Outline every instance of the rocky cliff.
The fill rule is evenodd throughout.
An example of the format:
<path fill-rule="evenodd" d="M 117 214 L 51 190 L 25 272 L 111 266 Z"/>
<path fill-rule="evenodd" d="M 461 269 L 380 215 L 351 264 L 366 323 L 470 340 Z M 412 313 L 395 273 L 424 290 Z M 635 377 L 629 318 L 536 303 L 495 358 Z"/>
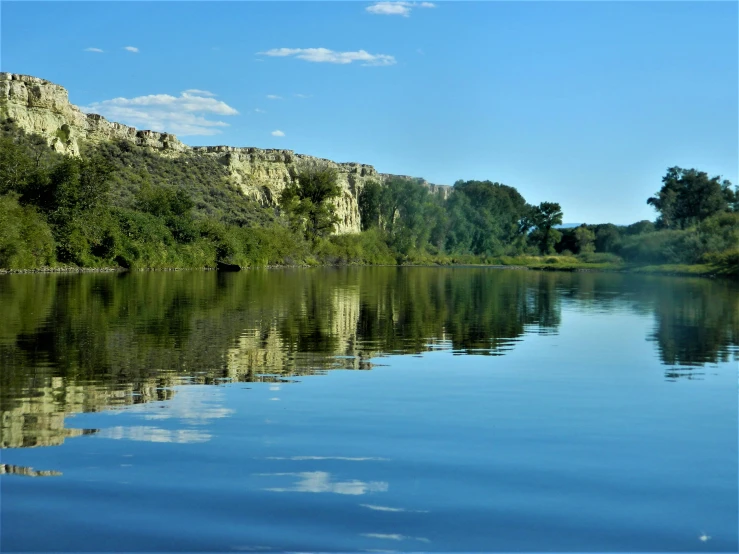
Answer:
<path fill-rule="evenodd" d="M 226 146 L 204 147 L 191 147 L 179 141 L 175 135 L 140 129 L 109 121 L 97 114 L 87 114 L 69 102 L 68 91 L 63 87 L 37 77 L 8 73 L 0 73 L 0 118 L 10 118 L 25 131 L 46 137 L 51 147 L 64 154 L 79 155 L 81 144 L 117 140 L 124 140 L 169 157 L 182 158 L 185 163 L 188 156 L 210 156 L 216 158 L 229 169 L 231 180 L 246 195 L 254 198 L 266 205 L 276 205 L 281 191 L 294 180 L 298 166 L 326 164 L 337 170 L 342 193 L 335 202 L 340 221 L 337 228 L 338 233 L 357 232 L 361 229 L 357 196 L 368 180 L 385 181 L 394 175 L 378 173 L 371 165 L 355 163 L 339 163 L 279 149 L 242 148 Z M 431 192 L 448 196 L 452 187 L 424 182 Z"/>

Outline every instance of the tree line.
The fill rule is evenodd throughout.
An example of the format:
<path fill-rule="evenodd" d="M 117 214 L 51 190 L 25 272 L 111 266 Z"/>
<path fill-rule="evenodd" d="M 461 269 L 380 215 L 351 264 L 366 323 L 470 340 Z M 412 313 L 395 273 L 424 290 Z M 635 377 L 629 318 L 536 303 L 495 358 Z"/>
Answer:
<path fill-rule="evenodd" d="M 213 267 L 220 261 L 245 266 L 354 263 L 386 264 L 405 263 L 522 263 L 568 260 L 574 263 L 710 264 L 739 268 L 739 191 L 728 182 L 693 169 L 669 168 L 661 189 L 646 201 L 659 213 L 655 221 L 641 221 L 628 226 L 605 224 L 562 229 L 563 213 L 558 202 L 530 205 L 514 187 L 491 181 L 457 181 L 448 197 L 430 193 L 421 180 L 394 177 L 384 182 L 368 182 L 357 192 L 362 233 L 347 235 L 334 235 L 338 220 L 334 202 L 341 194 L 336 171 L 327 165 L 298 166 L 293 181 L 282 191 L 277 209 L 260 206 L 229 184 L 227 169 L 214 158 L 196 154 L 183 159 L 167 158 L 123 141 L 85 147 L 80 157 L 63 156 L 52 151 L 42 137 L 25 134 L 8 120 L 0 126 L 0 268 L 19 269 L 59 265 L 132 268 Z"/>

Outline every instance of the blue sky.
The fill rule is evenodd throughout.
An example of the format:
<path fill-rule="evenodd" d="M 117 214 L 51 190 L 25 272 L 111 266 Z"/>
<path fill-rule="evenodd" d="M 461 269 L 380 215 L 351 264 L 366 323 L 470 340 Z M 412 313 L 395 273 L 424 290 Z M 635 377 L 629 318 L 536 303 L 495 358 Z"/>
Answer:
<path fill-rule="evenodd" d="M 488 179 L 515 186 L 529 202 L 556 201 L 562 205 L 566 222 L 627 223 L 656 216 L 645 200 L 658 189 L 668 166 L 695 167 L 738 183 L 738 6 L 736 2 L 438 2 L 432 3 L 304 2 L 2 2 L 2 70 L 44 77 L 69 89 L 71 101 L 121 123 L 173 132 L 190 145 L 222 144 L 286 149 L 335 160 L 369 163 L 382 172 L 421 176 L 434 183 L 452 184 L 459 179 Z"/>

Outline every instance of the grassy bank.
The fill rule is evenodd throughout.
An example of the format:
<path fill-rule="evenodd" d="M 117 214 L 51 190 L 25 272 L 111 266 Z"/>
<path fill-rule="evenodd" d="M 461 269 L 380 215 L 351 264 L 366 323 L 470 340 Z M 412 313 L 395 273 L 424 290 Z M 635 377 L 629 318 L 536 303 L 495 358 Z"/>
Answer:
<path fill-rule="evenodd" d="M 591 262 L 582 260 L 575 256 L 505 256 L 492 258 L 440 256 L 436 257 L 424 256 L 396 259 L 390 255 L 373 261 L 368 261 L 355 250 L 352 256 L 351 250 L 342 252 L 334 245 L 329 256 L 309 256 L 305 259 L 296 260 L 291 263 L 261 264 L 244 264 L 241 269 L 258 268 L 296 268 L 348 266 L 369 266 L 373 265 L 407 267 L 417 266 L 430 267 L 436 266 L 451 267 L 486 267 L 496 269 L 577 272 L 613 272 L 656 275 L 723 277 L 739 280 L 739 267 L 714 264 L 669 264 L 649 265 L 631 264 L 618 260 Z M 0 274 L 17 273 L 88 273 L 95 272 L 216 270 L 215 266 L 184 265 L 125 268 L 118 266 L 85 267 L 61 265 L 16 269 L 0 268 Z M 345 245 L 357 239 L 350 235 L 339 240 Z"/>

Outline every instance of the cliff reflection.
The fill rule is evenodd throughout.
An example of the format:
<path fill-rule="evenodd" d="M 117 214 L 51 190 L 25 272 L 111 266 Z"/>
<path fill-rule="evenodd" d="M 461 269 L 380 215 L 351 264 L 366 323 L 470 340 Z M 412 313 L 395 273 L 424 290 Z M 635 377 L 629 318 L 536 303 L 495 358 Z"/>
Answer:
<path fill-rule="evenodd" d="M 37 471 L 30 467 L 13 465 L 11 464 L 0 464 L 0 474 L 9 474 L 33 477 L 38 477 L 59 476 L 63 473 L 53 470 L 45 470 Z"/>
<path fill-rule="evenodd" d="M 178 384 L 216 384 L 226 381 L 288 381 L 290 377 L 339 369 L 370 370 L 370 359 L 382 353 L 415 353 L 442 348 L 478 355 L 502 355 L 529 333 L 557 333 L 564 304 L 589 310 L 628 310 L 654 314 L 655 327 L 651 337 L 664 364 L 690 367 L 729 359 L 739 340 L 739 294 L 734 283 L 697 279 L 648 278 L 622 275 L 545 273 L 467 268 L 367 268 L 271 271 L 257 270 L 232 274 L 198 272 L 62 275 L 0 275 L 0 305 L 4 309 L 0 329 L 0 411 L 2 415 L 2 448 L 61 444 L 66 438 L 93 431 L 65 429 L 64 415 L 172 399 Z M 183 406 L 176 412 L 150 414 L 149 419 L 176 417 L 225 417 L 218 406 Z M 155 440 L 158 435 L 139 430 L 139 436 Z"/>

